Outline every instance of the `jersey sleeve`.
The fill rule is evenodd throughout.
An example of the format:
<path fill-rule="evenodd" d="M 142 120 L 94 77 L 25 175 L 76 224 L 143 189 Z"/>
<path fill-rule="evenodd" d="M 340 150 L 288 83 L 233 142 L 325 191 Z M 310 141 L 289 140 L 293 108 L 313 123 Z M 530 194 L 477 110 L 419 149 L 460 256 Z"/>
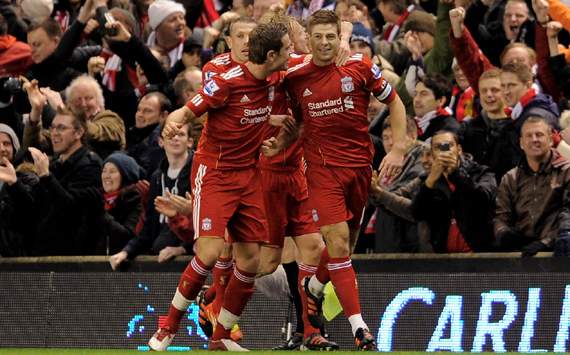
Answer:
<path fill-rule="evenodd" d="M 220 74 L 220 70 L 210 61 L 203 66 L 202 71 L 202 84 L 206 83 L 207 82 L 212 79 L 215 75 Z"/>
<path fill-rule="evenodd" d="M 362 61 L 364 68 L 362 75 L 364 76 L 366 88 L 380 101 L 383 103 L 388 104 L 393 101 L 397 94 L 395 90 L 388 82 L 383 76 L 381 69 L 377 65 L 366 59 Z"/>
<path fill-rule="evenodd" d="M 216 76 L 205 83 L 196 95 L 187 102 L 186 106 L 193 112 L 196 117 L 198 117 L 205 113 L 210 109 L 215 108 L 219 108 L 225 105 L 229 95 L 230 89 L 227 82 L 218 76 Z"/>

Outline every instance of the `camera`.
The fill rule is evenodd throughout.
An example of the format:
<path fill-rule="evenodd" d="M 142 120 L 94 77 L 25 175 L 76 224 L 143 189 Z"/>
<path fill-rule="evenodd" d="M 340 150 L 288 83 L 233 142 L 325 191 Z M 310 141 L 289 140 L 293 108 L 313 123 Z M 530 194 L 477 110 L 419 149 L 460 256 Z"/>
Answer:
<path fill-rule="evenodd" d="M 6 77 L 4 78 L 0 78 L 0 103 L 9 103 L 13 95 L 23 91 L 23 83 L 21 79 L 17 77 Z"/>
<path fill-rule="evenodd" d="M 440 151 L 449 151 L 450 149 L 450 143 L 446 142 L 442 143 L 440 143 L 439 146 L 438 145 Z"/>

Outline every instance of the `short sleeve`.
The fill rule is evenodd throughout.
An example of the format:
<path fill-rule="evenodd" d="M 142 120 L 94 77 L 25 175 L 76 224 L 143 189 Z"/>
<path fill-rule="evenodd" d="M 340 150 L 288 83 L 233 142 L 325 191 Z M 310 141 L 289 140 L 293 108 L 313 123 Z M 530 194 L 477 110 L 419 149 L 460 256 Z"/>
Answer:
<path fill-rule="evenodd" d="M 368 60 L 367 60 L 362 62 L 366 69 L 364 72 L 365 80 L 367 89 L 381 102 L 387 104 L 391 102 L 395 98 L 396 94 L 395 90 L 382 75 L 382 71 L 379 67 Z"/>
<path fill-rule="evenodd" d="M 186 106 L 193 112 L 196 117 L 198 117 L 207 112 L 209 109 L 222 107 L 226 102 L 230 91 L 227 82 L 218 76 L 216 76 L 205 83 L 198 93 L 186 103 Z"/>

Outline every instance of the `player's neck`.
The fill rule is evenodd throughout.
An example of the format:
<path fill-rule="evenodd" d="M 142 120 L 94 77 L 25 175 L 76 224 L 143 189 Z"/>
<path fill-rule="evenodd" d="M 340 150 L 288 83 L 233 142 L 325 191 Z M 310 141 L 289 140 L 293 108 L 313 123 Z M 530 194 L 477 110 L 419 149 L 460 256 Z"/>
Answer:
<path fill-rule="evenodd" d="M 244 64 L 246 63 L 239 60 L 237 60 L 236 55 L 235 56 L 233 52 L 230 52 L 230 57 L 233 62 L 240 64 Z"/>
<path fill-rule="evenodd" d="M 334 58 L 330 60 L 324 61 L 317 59 L 313 54 L 312 60 L 315 65 L 319 67 L 324 67 L 329 65 L 333 63 L 335 59 Z"/>
<path fill-rule="evenodd" d="M 264 64 L 256 64 L 251 62 L 247 62 L 245 65 L 250 72 L 256 79 L 260 80 L 264 80 L 271 74 L 266 65 Z"/>

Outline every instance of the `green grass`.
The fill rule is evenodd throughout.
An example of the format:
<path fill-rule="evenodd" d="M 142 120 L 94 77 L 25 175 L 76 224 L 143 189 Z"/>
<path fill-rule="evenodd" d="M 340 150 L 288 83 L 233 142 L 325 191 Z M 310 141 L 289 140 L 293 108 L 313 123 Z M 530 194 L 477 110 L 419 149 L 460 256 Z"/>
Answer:
<path fill-rule="evenodd" d="M 145 351 L 114 349 L 72 349 L 68 348 L 64 349 L 60 348 L 45 349 L 35 348 L 0 348 L 0 354 L 3 355 L 7 354 L 22 355 L 36 355 L 43 354 L 52 355 L 59 354 L 90 355 L 111 355 L 134 354 L 140 354 L 149 353 Z M 256 350 L 249 352 L 253 355 L 290 355 L 298 352 L 285 351 Z M 213 353 L 203 350 L 194 350 L 186 352 L 173 351 L 165 352 L 165 354 L 198 353 L 202 355 Z M 432 354 L 434 353 L 416 352 L 393 352 L 394 354 L 403 355 L 425 355 Z M 362 352 L 352 351 L 336 351 L 335 353 L 347 354 L 362 355 Z M 502 355 L 520 355 L 522 353 L 503 353 Z"/>

